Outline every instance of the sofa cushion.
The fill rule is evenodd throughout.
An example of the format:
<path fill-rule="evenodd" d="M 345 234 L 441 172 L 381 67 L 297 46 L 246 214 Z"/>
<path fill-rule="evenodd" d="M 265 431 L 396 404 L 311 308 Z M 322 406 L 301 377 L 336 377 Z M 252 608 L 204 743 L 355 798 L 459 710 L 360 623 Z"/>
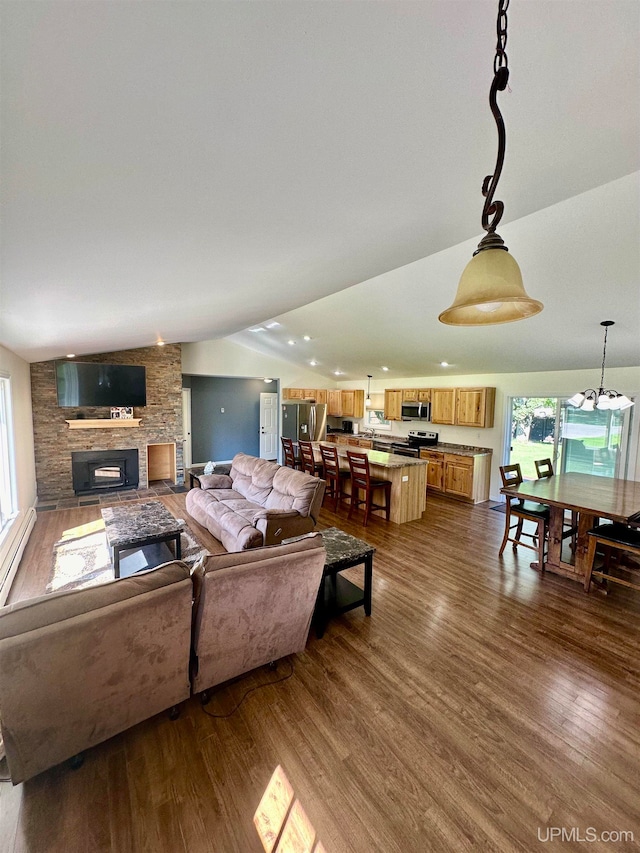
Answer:
<path fill-rule="evenodd" d="M 247 499 L 239 492 L 231 488 L 216 488 L 207 490 L 206 494 L 213 497 L 218 501 L 228 502 L 229 501 L 246 501 Z"/>
<path fill-rule="evenodd" d="M 237 512 L 226 503 L 212 500 L 206 508 L 207 526 L 211 531 L 215 531 L 227 550 L 242 550 L 261 546 L 263 542 L 263 534 L 257 530 L 253 523 L 253 519 L 257 506 L 244 502 L 244 507 L 247 512 L 248 517 L 242 512 Z"/>
<path fill-rule="evenodd" d="M 280 467 L 277 463 L 247 455 L 243 453 L 239 453 L 234 457 L 231 472 L 234 490 L 238 492 L 248 499 L 264 505 L 273 487 L 274 476 Z"/>
<path fill-rule="evenodd" d="M 262 505 L 269 509 L 290 509 L 298 511 L 302 515 L 307 517 L 310 513 L 311 507 L 317 494 L 320 483 L 325 483 L 304 472 L 297 471 L 286 467 L 280 467 L 273 479 L 273 490 Z"/>
<path fill-rule="evenodd" d="M 233 482 L 230 476 L 225 474 L 212 474 L 210 475 L 199 475 L 198 478 L 201 488 L 206 490 L 215 488 L 224 489 L 232 488 Z"/>

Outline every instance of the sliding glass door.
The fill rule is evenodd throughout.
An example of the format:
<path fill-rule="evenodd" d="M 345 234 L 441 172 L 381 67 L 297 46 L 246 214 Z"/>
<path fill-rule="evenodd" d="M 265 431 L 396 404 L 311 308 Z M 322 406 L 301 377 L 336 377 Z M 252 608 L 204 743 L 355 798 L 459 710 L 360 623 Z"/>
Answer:
<path fill-rule="evenodd" d="M 525 480 L 536 478 L 535 460 L 551 458 L 556 472 L 580 472 L 609 477 L 625 477 L 627 442 L 630 419 L 629 410 L 621 411 L 602 410 L 585 411 L 569 406 L 564 398 L 511 397 L 509 432 L 510 440 L 508 459 L 509 464 L 519 463 Z"/>

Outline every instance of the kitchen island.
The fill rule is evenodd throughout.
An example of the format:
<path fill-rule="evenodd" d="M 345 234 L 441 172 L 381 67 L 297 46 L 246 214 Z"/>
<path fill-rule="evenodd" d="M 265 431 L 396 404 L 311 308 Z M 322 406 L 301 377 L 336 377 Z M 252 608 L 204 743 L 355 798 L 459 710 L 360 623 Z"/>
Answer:
<path fill-rule="evenodd" d="M 338 458 L 347 462 L 347 450 L 352 449 L 368 456 L 372 477 L 392 481 L 390 521 L 400 524 L 420 519 L 426 508 L 426 476 L 427 462 L 423 459 L 407 457 L 391 453 L 360 448 L 349 448 L 343 445 L 337 445 Z M 321 459 L 319 449 L 321 444 L 333 447 L 337 446 L 332 442 L 314 442 L 317 451 L 317 459 Z M 344 487 L 344 494 L 350 494 L 351 483 L 347 478 Z"/>

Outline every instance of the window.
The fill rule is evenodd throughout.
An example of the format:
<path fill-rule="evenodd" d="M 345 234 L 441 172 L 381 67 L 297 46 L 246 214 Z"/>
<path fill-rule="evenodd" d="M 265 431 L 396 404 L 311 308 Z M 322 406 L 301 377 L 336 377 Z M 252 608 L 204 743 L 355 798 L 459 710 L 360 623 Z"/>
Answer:
<path fill-rule="evenodd" d="M 11 424 L 11 413 L 10 378 L 0 375 L 0 537 L 11 519 L 16 515 L 15 467 L 13 449 L 13 440 Z"/>
<path fill-rule="evenodd" d="M 608 477 L 625 478 L 630 419 L 629 410 L 603 410 L 583 411 L 568 405 L 565 398 L 515 397 L 511 399 L 508 463 L 519 463 L 524 479 L 536 479 L 535 459 L 551 458 L 556 472 L 579 472 Z"/>

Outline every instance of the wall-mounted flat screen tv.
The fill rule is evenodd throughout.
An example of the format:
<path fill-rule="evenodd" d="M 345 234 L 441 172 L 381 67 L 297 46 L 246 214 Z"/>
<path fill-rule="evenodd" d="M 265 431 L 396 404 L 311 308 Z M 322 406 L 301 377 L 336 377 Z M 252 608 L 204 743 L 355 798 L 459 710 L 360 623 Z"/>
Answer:
<path fill-rule="evenodd" d="M 146 406 L 146 370 L 144 366 L 63 361 L 56 363 L 57 398 L 59 407 L 138 406 Z"/>

